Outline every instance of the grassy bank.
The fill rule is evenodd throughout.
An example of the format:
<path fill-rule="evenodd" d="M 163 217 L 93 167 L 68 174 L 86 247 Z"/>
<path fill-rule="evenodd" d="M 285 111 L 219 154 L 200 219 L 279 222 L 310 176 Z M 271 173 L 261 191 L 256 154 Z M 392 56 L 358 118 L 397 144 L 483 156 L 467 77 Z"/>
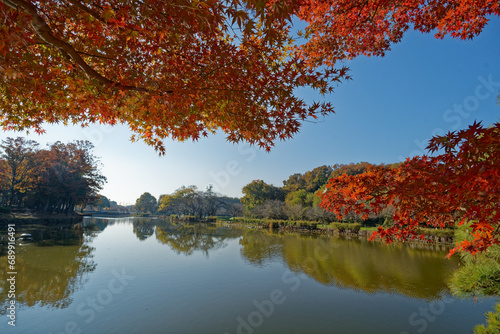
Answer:
<path fill-rule="evenodd" d="M 291 230 L 303 230 L 316 231 L 325 233 L 354 234 L 362 236 L 370 236 L 373 232 L 377 230 L 377 227 L 363 227 L 361 223 L 351 223 L 333 222 L 328 224 L 324 224 L 314 221 L 299 221 L 268 219 L 261 219 L 242 217 L 233 217 L 227 222 L 232 223 L 261 228 L 275 228 Z M 454 236 L 454 229 L 444 229 L 420 228 L 418 232 L 424 235 L 428 242 L 445 243 L 452 243 Z"/>

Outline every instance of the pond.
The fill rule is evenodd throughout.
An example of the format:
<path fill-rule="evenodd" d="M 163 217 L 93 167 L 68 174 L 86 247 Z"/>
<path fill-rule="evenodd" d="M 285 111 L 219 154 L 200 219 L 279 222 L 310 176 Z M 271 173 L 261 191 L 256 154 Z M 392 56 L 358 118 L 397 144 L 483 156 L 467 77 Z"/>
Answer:
<path fill-rule="evenodd" d="M 205 225 L 174 225 L 167 221 L 148 218 L 88 219 L 83 222 L 93 227 L 84 230 L 76 227 L 18 226 L 16 234 L 31 233 L 33 242 L 19 242 L 16 246 L 16 327 L 9 326 L 7 314 L 9 284 L 3 274 L 0 293 L 1 311 L 0 333 L 194 333 L 241 334 L 264 333 L 274 334 L 333 333 L 471 333 L 474 325 L 484 322 L 484 313 L 491 310 L 495 300 L 459 300 L 451 296 L 447 286 L 447 279 L 458 266 L 458 259 L 444 259 L 448 249 L 444 246 L 414 245 L 387 245 L 356 238 L 346 238 Z M 4 233 L 0 264 L 1 273 L 8 272 Z"/>

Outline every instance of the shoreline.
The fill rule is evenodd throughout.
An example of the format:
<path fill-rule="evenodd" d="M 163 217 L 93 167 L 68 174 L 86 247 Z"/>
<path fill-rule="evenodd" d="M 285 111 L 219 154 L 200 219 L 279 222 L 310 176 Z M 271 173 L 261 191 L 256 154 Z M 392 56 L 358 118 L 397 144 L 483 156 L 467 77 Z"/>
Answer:
<path fill-rule="evenodd" d="M 240 223 L 224 221 L 225 222 L 220 222 L 226 226 L 234 226 L 247 228 L 251 229 L 270 230 L 278 232 L 286 232 L 304 234 L 312 234 L 330 236 L 353 237 L 368 239 L 374 231 L 372 230 L 346 231 L 341 231 L 331 228 L 319 228 L 313 229 L 287 226 L 285 227 L 273 227 L 243 223 Z M 424 234 L 425 238 L 424 240 L 416 238 L 405 242 L 394 240 L 394 243 L 414 244 L 435 245 L 444 245 L 453 246 L 455 243 L 454 237 L 450 236 L 441 236 L 429 234 L 428 235 Z M 372 241 L 377 241 L 384 242 L 383 238 L 377 237 Z"/>
<path fill-rule="evenodd" d="M 42 215 L 34 215 L 31 213 L 12 213 L 10 214 L 0 215 L 0 226 L 11 224 L 23 225 L 30 224 L 69 224 L 82 223 L 84 216 L 78 215 L 66 215 L 62 214 Z"/>

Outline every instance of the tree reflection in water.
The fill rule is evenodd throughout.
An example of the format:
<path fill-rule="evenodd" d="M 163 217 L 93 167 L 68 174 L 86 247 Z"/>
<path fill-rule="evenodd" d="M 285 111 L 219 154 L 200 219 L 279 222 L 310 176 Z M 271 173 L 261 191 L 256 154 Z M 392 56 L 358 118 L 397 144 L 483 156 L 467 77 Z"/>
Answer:
<path fill-rule="evenodd" d="M 225 247 L 229 239 L 239 238 L 242 257 L 252 265 L 261 266 L 271 262 L 283 263 L 295 273 L 307 275 L 321 284 L 371 293 L 385 292 L 429 300 L 439 298 L 448 293 L 447 280 L 457 265 L 457 260 L 446 260 L 447 247 L 384 245 L 363 240 L 249 229 L 241 229 L 210 224 L 172 224 L 169 220 L 151 219 L 127 219 L 122 222 L 132 222 L 134 233 L 139 240 L 145 240 L 154 235 L 159 242 L 166 245 L 179 254 L 191 255 L 198 250 L 208 257 L 210 251 Z M 55 308 L 67 308 L 72 302 L 72 294 L 81 288 L 88 278 L 88 274 L 96 268 L 93 257 L 94 248 L 90 246 L 93 238 L 110 224 L 121 222 L 117 220 L 93 219 L 86 229 L 70 226 L 49 226 L 33 225 L 18 229 L 17 233 L 32 233 L 34 242 L 24 245 L 18 244 L 16 248 L 16 271 L 23 274 L 16 276 L 16 298 L 19 305 L 30 306 L 37 305 Z M 8 298 L 9 283 L 4 279 L 0 284 L 1 315 L 5 314 Z M 0 252 L 0 270 L 5 273 L 9 271 L 7 267 L 6 238 L 4 229 Z"/>
<path fill-rule="evenodd" d="M 303 235 L 295 233 L 273 232 L 262 230 L 247 230 L 240 242 L 242 246 L 241 252 L 243 257 L 252 264 L 261 266 L 268 262 L 282 260 L 293 272 L 303 273 L 321 283 L 321 284 L 371 293 L 384 292 L 429 300 L 441 298 L 443 294 L 449 294 L 447 283 L 448 278 L 457 267 L 456 259 L 445 259 L 448 248 L 443 246 L 417 244 L 411 245 L 387 245 L 356 238 L 352 239 L 314 235 Z"/>
<path fill-rule="evenodd" d="M 222 248 L 227 245 L 225 241 L 230 238 L 236 238 L 241 236 L 241 230 L 210 224 L 195 223 L 191 224 L 173 224 L 168 221 L 160 221 L 156 227 L 156 238 L 163 244 L 167 245 L 179 254 L 191 255 L 195 251 L 202 251 L 207 257 L 210 251 Z"/>
<path fill-rule="evenodd" d="M 153 220 L 149 218 L 134 218 L 133 221 L 133 231 L 139 240 L 144 241 L 155 233 L 156 220 Z"/>
<path fill-rule="evenodd" d="M 74 292 L 82 287 L 88 278 L 88 274 L 97 267 L 92 259 L 93 247 L 88 245 L 95 236 L 95 230 L 84 230 L 81 225 L 60 225 L 56 226 L 36 225 L 27 225 L 29 226 L 18 227 L 17 234 L 31 233 L 33 241 L 28 243 L 17 242 L 16 247 L 16 257 L 15 270 L 19 273 L 16 277 L 16 301 L 18 305 L 31 306 L 36 304 L 55 308 L 66 308 L 73 302 L 71 297 Z M 1 280 L 0 300 L 2 304 L 0 314 L 5 314 L 6 310 L 5 306 L 9 303 L 8 292 L 9 288 L 7 280 Z M 5 233 L 2 237 L 2 250 L 0 257 L 0 271 L 5 273 L 10 271 L 7 267 L 6 240 Z"/>

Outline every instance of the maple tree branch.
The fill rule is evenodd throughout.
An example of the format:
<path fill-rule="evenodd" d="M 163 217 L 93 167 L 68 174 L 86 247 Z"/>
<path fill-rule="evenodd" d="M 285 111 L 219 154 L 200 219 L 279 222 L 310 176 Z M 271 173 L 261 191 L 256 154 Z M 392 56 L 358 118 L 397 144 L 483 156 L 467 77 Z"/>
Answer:
<path fill-rule="evenodd" d="M 65 0 L 70 3 L 79 9 L 87 13 L 99 21 L 105 23 L 105 22 L 101 17 L 100 15 L 96 13 L 86 6 L 79 1 L 75 0 Z"/>
<path fill-rule="evenodd" d="M 356 2 L 351 6 L 347 8 L 342 11 L 337 13 L 339 15 L 343 15 L 357 7 L 361 9 L 366 5 L 368 4 L 368 0 L 365 0 L 360 3 L 356 3 Z"/>
<path fill-rule="evenodd" d="M 378 4 L 375 9 L 372 15 L 370 15 L 372 16 L 368 18 L 368 22 L 373 22 L 375 17 L 378 12 L 380 8 L 380 4 Z"/>
<path fill-rule="evenodd" d="M 82 59 L 78 51 L 70 44 L 55 37 L 50 28 L 44 20 L 38 13 L 38 8 L 31 3 L 20 0 L 0 0 L 8 6 L 17 10 L 22 9 L 32 17 L 31 25 L 37 35 L 46 43 L 56 48 L 66 57 L 73 60 L 88 76 L 107 86 L 111 86 L 121 90 L 144 92 L 151 92 L 148 88 L 123 85 L 113 81 L 101 75 L 93 68 Z"/>
<path fill-rule="evenodd" d="M 91 54 L 81 51 L 77 51 L 78 53 L 86 56 L 93 57 L 101 58 L 114 61 L 118 61 L 118 59 L 116 59 L 104 56 L 103 55 Z"/>

